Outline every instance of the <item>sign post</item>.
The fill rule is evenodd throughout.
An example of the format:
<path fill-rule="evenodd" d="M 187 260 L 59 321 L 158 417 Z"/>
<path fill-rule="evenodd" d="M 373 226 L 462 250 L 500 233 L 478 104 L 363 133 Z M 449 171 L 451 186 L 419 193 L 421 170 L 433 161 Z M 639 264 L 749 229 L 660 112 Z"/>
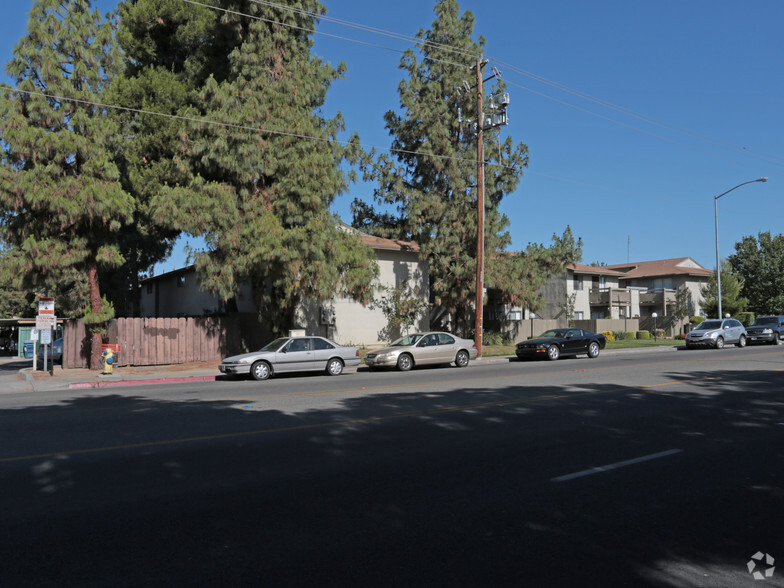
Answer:
<path fill-rule="evenodd" d="M 39 298 L 39 305 L 38 314 L 36 318 L 36 329 L 42 333 L 41 342 L 45 345 L 43 356 L 43 370 L 53 372 L 47 369 L 47 358 L 51 355 L 50 350 L 52 350 L 52 330 L 56 327 L 55 302 L 54 298 L 46 297 Z M 37 353 L 34 352 L 34 361 L 33 366 L 34 372 L 37 368 Z"/>

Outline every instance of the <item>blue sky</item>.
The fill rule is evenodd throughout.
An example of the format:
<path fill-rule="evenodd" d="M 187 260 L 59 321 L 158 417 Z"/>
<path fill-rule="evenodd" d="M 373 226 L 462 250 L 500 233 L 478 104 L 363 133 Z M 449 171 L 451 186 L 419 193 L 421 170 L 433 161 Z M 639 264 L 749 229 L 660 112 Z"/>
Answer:
<path fill-rule="evenodd" d="M 530 147 L 530 165 L 516 190 L 501 206 L 510 219 L 513 249 L 522 249 L 530 242 L 549 242 L 553 233 L 561 233 L 568 224 L 583 241 L 583 262 L 619 263 L 689 256 L 707 267 L 715 267 L 714 196 L 743 182 L 767 175 L 771 180 L 742 187 L 719 200 L 719 233 L 722 258 L 730 254 L 741 237 L 764 231 L 781 234 L 784 223 L 784 36 L 779 33 L 784 13 L 782 0 L 662 0 L 655 2 L 632 0 L 563 0 L 502 2 L 495 0 L 463 0 L 459 5 L 476 16 L 475 34 L 487 38 L 487 56 L 533 75 L 524 75 L 495 62 L 511 92 L 510 123 L 503 132 Z M 343 112 L 349 132 L 358 131 L 364 144 L 386 149 L 391 141 L 383 125 L 383 113 L 399 107 L 396 89 L 404 74 L 397 65 L 407 42 L 324 21 L 315 37 L 315 53 L 333 64 L 345 61 L 349 72 L 329 92 L 325 113 Z M 433 1 L 403 0 L 392 3 L 363 0 L 323 0 L 330 17 L 410 36 L 433 23 Z M 8 2 L 1 25 L 0 57 L 5 64 L 23 33 L 32 2 Z M 371 199 L 372 186 L 359 184 L 337 199 L 333 210 L 350 223 L 350 204 L 354 197 Z M 180 267 L 185 261 L 181 244 L 170 259 L 156 267 L 156 273 Z M 96 4 L 104 12 L 117 3 L 103 0 Z"/>

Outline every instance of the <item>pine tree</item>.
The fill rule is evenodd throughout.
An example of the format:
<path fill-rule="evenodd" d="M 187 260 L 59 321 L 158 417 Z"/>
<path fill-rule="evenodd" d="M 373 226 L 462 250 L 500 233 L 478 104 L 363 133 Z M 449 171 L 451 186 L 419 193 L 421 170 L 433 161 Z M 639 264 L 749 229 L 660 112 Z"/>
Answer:
<path fill-rule="evenodd" d="M 282 332 L 295 325 L 297 304 L 304 298 L 321 301 L 345 294 L 368 302 L 377 269 L 371 250 L 363 245 L 357 232 L 342 227 L 328 209 L 335 196 L 348 186 L 339 162 L 351 151 L 333 140 L 344 125 L 341 116 L 326 120 L 320 112 L 329 85 L 343 74 L 344 65 L 334 68 L 311 55 L 310 31 L 323 8 L 316 0 L 297 2 L 297 12 L 256 3 L 236 2 L 231 9 L 255 18 L 227 12 L 220 20 L 243 42 L 230 52 L 226 78 L 209 77 L 200 93 L 200 108 L 190 114 L 223 124 L 193 123 L 181 138 L 185 149 L 178 164 L 194 178 L 189 184 L 164 190 L 155 202 L 162 218 L 170 219 L 173 228 L 204 237 L 208 250 L 194 254 L 201 287 L 231 302 L 243 284 L 251 283 L 260 318 L 273 332 Z"/>
<path fill-rule="evenodd" d="M 176 116 L 199 104 L 199 91 L 209 75 L 225 76 L 226 56 L 240 41 L 222 33 L 226 27 L 219 22 L 220 12 L 177 0 L 135 0 L 121 2 L 118 7 L 119 23 L 117 38 L 125 63 L 122 75 L 116 76 L 107 92 L 109 103 L 124 106 L 112 111 L 126 139 L 116 155 L 124 188 L 133 195 L 136 203 L 133 221 L 125 230 L 120 245 L 125 262 L 107 276 L 113 286 L 110 297 L 124 312 L 140 316 L 140 276 L 170 254 L 174 241 L 180 234 L 151 204 L 162 187 L 187 184 L 189 177 L 174 161 L 181 148 L 181 138 L 186 128 L 185 122 Z"/>
<path fill-rule="evenodd" d="M 418 53 L 410 49 L 404 54 L 400 66 L 409 76 L 398 85 L 402 114 L 390 111 L 385 115 L 386 127 L 393 138 L 392 157 L 380 154 L 366 170 L 366 179 L 379 182 L 373 198 L 380 210 L 365 202 L 354 201 L 354 225 L 377 235 L 417 241 L 429 266 L 431 293 L 444 315 L 433 319 L 437 323 L 453 322 L 458 331 L 470 332 L 470 315 L 475 301 L 477 224 L 477 139 L 470 120 L 476 125 L 477 117 L 476 90 L 464 92 L 465 85 L 477 87 L 476 67 L 484 46 L 484 39 L 472 40 L 475 17 L 469 12 L 461 13 L 456 0 L 440 0 L 435 6 L 436 18 L 430 29 L 418 32 Z M 502 141 L 498 127 L 484 130 L 485 152 L 485 283 L 488 289 L 497 289 L 502 299 L 535 302 L 533 282 L 540 285 L 559 263 L 579 259 L 579 243 L 575 244 L 570 231 L 557 239 L 552 251 L 540 245 L 531 245 L 525 254 L 502 253 L 511 243 L 508 218 L 498 210 L 503 197 L 516 189 L 528 160 L 528 148 L 508 137 Z M 504 83 L 496 78 L 495 85 L 484 99 L 486 105 L 504 93 Z"/>
<path fill-rule="evenodd" d="M 122 228 L 132 219 L 134 199 L 122 189 L 112 154 L 120 140 L 116 127 L 101 104 L 108 78 L 116 75 L 119 63 L 111 26 L 84 0 L 36 0 L 33 5 L 26 35 L 19 42 L 5 71 L 16 81 L 16 90 L 4 85 L 0 89 L 0 132 L 4 147 L 0 172 L 0 205 L 5 242 L 10 248 L 4 262 L 4 272 L 16 275 L 15 286 L 34 290 L 56 283 L 63 287 L 87 283 L 87 292 L 79 298 L 87 322 L 98 326 L 114 312 L 101 293 L 98 271 L 120 265 L 123 259 L 117 244 Z M 101 332 L 95 328 L 92 335 L 91 368 L 100 366 Z"/>

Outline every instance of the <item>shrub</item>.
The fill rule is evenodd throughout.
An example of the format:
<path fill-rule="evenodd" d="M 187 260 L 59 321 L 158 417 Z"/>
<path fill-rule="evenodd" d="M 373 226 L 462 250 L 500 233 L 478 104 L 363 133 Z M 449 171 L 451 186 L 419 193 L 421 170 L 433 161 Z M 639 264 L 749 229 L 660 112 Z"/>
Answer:
<path fill-rule="evenodd" d="M 692 324 L 698 324 L 705 321 L 706 319 L 705 317 L 697 316 L 693 316 L 689 318 L 689 322 Z"/>
<path fill-rule="evenodd" d="M 648 331 L 637 331 L 636 334 L 636 339 L 641 340 L 647 340 L 652 339 L 652 334 Z"/>
<path fill-rule="evenodd" d="M 606 341 L 615 341 L 614 332 L 612 331 L 603 331 L 602 333 L 605 337 Z"/>
<path fill-rule="evenodd" d="M 655 338 L 664 338 L 665 336 L 665 330 L 663 329 L 655 329 Z"/>
<path fill-rule="evenodd" d="M 506 345 L 510 344 L 510 339 L 509 335 L 505 333 L 495 332 L 484 332 L 483 335 L 483 345 L 496 346 Z"/>
<path fill-rule="evenodd" d="M 626 339 L 633 340 L 636 338 L 636 332 L 625 332 L 625 334 L 624 338 Z"/>
<path fill-rule="evenodd" d="M 744 326 L 748 326 L 755 321 L 755 314 L 752 312 L 745 311 L 736 313 L 735 318 L 741 322 Z"/>
<path fill-rule="evenodd" d="M 618 331 L 614 331 L 613 334 L 615 340 L 618 341 L 626 339 L 626 332 Z"/>

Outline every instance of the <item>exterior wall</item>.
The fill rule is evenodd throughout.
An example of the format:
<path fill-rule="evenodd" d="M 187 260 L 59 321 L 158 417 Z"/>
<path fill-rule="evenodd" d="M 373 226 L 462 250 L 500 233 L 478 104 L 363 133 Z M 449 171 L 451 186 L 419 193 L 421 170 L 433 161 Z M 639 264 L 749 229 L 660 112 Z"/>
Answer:
<path fill-rule="evenodd" d="M 393 288 L 407 284 L 427 302 L 429 295 L 429 277 L 426 264 L 421 262 L 417 251 L 384 249 L 375 249 L 379 265 L 378 290 L 375 295 L 375 300 L 366 306 L 351 299 L 340 298 L 324 305 L 314 301 L 304 301 L 297 313 L 297 324 L 290 327 L 304 329 L 310 334 L 326 336 L 341 344 L 371 346 L 397 338 L 399 334 L 389 332 L 387 319 L 380 304 L 385 292 L 382 288 Z M 141 317 L 173 317 L 196 316 L 225 312 L 225 306 L 214 296 L 199 289 L 195 269 L 190 267 L 154 278 L 142 285 Z M 243 286 L 237 300 L 240 313 L 257 313 L 250 286 Z M 425 330 L 429 328 L 429 313 L 425 312 L 415 330 Z M 334 310 L 334 324 L 324 320 L 322 314 L 323 309 Z"/>
<path fill-rule="evenodd" d="M 536 312 L 537 317 L 561 321 L 558 326 L 566 326 L 566 319 L 563 308 L 567 297 L 570 293 L 572 272 L 567 271 L 561 274 L 550 276 L 547 282 L 540 292 L 544 298 L 545 304 L 543 308 Z"/>
<path fill-rule="evenodd" d="M 164 274 L 149 281 L 142 285 L 140 312 L 140 317 L 175 317 L 198 316 L 225 312 L 225 306 L 213 295 L 200 289 L 198 283 L 198 278 L 195 269 L 191 267 Z M 243 285 L 237 298 L 238 311 L 242 313 L 255 312 L 255 308 L 250 287 Z"/>

